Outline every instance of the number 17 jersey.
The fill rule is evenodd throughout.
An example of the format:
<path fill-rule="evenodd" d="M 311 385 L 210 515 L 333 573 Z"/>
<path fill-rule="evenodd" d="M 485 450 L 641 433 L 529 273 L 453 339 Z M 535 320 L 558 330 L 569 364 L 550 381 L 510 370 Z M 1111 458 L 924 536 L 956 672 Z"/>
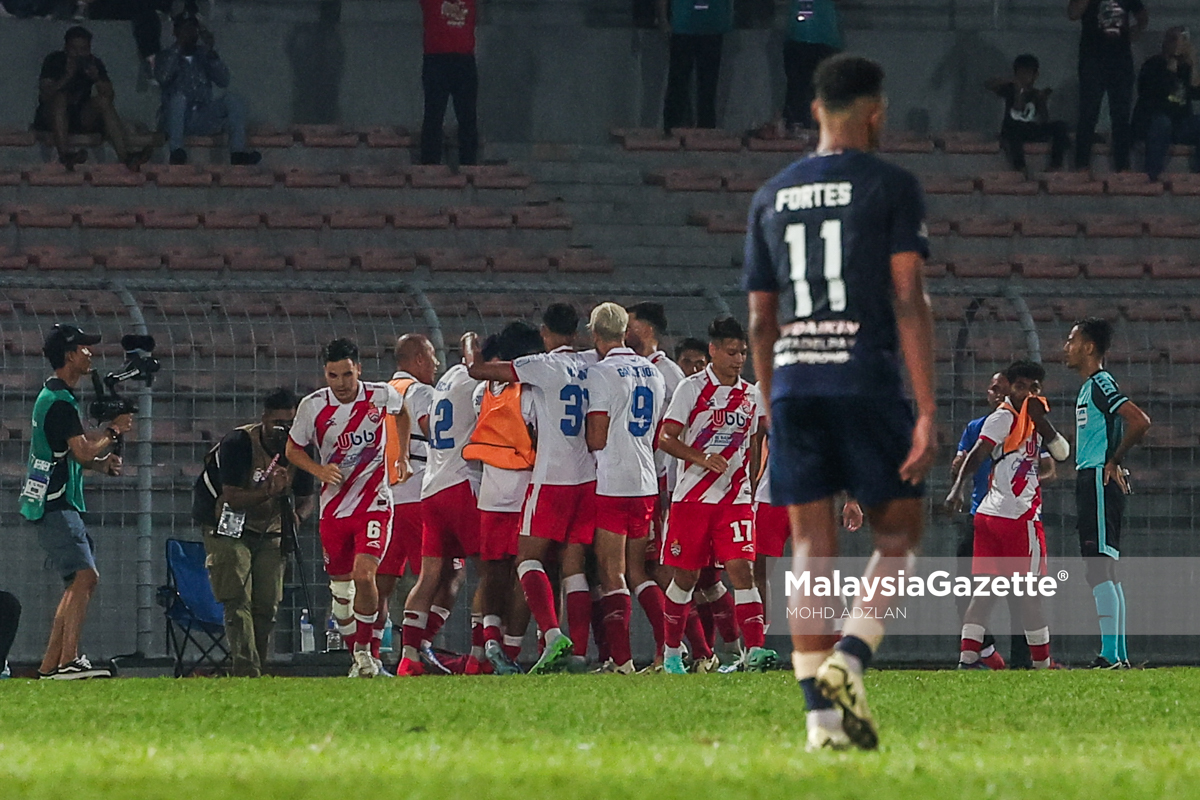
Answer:
<path fill-rule="evenodd" d="M 595 360 L 566 346 L 551 352 L 531 355 L 516 359 L 512 364 L 516 379 L 531 391 L 537 430 L 536 456 L 531 481 L 537 485 L 559 485 L 572 486 L 590 483 L 596 479 L 595 457 L 587 448 L 585 436 L 585 421 L 588 408 L 588 366 Z"/>
<path fill-rule="evenodd" d="M 915 176 L 866 152 L 850 150 L 810 156 L 793 163 L 767 182 L 754 196 L 749 216 L 745 247 L 743 289 L 779 294 L 780 337 L 775 346 L 773 398 L 813 396 L 898 396 L 902 388 L 897 327 L 894 313 L 891 256 L 911 251 L 928 258 L 928 242 L 924 221 L 924 200 Z"/>

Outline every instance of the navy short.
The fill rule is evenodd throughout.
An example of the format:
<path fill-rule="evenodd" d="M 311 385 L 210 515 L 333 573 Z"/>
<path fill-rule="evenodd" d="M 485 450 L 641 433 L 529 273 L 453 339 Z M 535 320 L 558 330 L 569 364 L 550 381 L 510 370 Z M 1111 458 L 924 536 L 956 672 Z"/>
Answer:
<path fill-rule="evenodd" d="M 804 504 L 847 492 L 865 508 L 871 508 L 894 499 L 919 498 L 924 495 L 924 484 L 915 486 L 902 482 L 898 472 L 909 451 L 915 422 L 910 404 L 902 398 L 842 396 L 838 397 L 792 397 L 773 400 L 769 453 L 772 503 L 793 505 Z"/>
<path fill-rule="evenodd" d="M 1105 556 L 1118 560 L 1120 556 L 1120 545 L 1122 521 L 1126 497 L 1116 481 L 1111 481 L 1105 486 L 1103 482 L 1103 469 L 1091 469 L 1078 470 L 1076 484 L 1077 530 L 1080 543 L 1081 555 L 1086 558 Z"/>
<path fill-rule="evenodd" d="M 65 582 L 70 582 L 78 571 L 90 569 L 95 571 L 94 542 L 87 532 L 79 512 L 73 509 L 47 511 L 37 525 L 37 532 L 39 544 L 46 554 L 49 567 L 57 571 Z"/>

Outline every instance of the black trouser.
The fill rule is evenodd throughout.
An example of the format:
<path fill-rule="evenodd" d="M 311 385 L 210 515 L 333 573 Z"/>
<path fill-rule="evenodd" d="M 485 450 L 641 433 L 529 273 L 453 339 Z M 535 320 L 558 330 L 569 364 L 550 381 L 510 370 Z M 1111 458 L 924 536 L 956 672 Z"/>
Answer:
<path fill-rule="evenodd" d="M 444 53 L 425 55 L 423 60 L 422 83 L 424 94 L 424 115 L 421 140 L 421 164 L 437 164 L 442 162 L 444 116 L 449 100 L 453 99 L 455 114 L 458 124 L 459 164 L 474 165 L 478 160 L 477 97 L 478 93 L 478 76 L 475 56 L 471 54 Z"/>
<path fill-rule="evenodd" d="M 1011 596 L 1008 601 L 1012 631 L 1008 667 L 1013 668 L 1032 668 L 1032 662 L 1021 619 L 1019 607 Z M 973 556 L 974 534 L 974 516 L 967 514 L 959 517 L 956 522 L 959 533 L 959 540 L 956 550 L 956 556 L 959 560 L 958 576 L 971 576 L 971 560 Z M 970 602 L 970 597 L 956 597 L 955 602 L 961 622 Z M 983 648 L 995 644 L 995 638 L 990 631 L 984 634 Z"/>
<path fill-rule="evenodd" d="M 1051 149 L 1049 165 L 1051 169 L 1058 169 L 1062 167 L 1065 155 L 1070 145 L 1069 129 L 1067 123 L 1060 121 L 1042 123 L 1007 120 L 1002 126 L 1000 138 L 1014 169 L 1023 171 L 1026 166 L 1024 144 L 1028 142 L 1051 142 Z"/>
<path fill-rule="evenodd" d="M 1081 55 L 1078 70 L 1080 87 L 1078 124 L 1076 138 L 1076 167 L 1082 169 L 1089 166 L 1095 130 L 1104 96 L 1108 96 L 1112 134 L 1112 155 L 1114 171 L 1127 170 L 1130 165 L 1132 100 L 1134 83 L 1134 66 L 1131 56 L 1114 59 Z"/>
<path fill-rule="evenodd" d="M 7 659 L 16 635 L 21 614 L 21 605 L 15 596 L 8 592 L 0 591 L 0 670 Z"/>
<path fill-rule="evenodd" d="M 815 127 L 811 113 L 811 105 L 815 95 L 813 80 L 816 69 L 821 62 L 838 52 L 836 48 L 826 44 L 800 42 L 785 40 L 783 47 L 783 58 L 786 81 L 786 93 L 783 111 L 783 120 L 787 125 L 799 124 L 807 128 Z"/>
<path fill-rule="evenodd" d="M 696 103 L 695 126 L 699 128 L 716 128 L 716 96 L 722 52 L 723 34 L 700 35 L 671 34 L 669 48 L 669 66 L 664 108 L 664 129 L 668 131 L 677 127 L 687 127 L 691 76 L 694 68 L 696 78 Z"/>
<path fill-rule="evenodd" d="M 161 21 L 157 12 L 169 13 L 171 6 L 170 0 L 94 0 L 88 6 L 88 15 L 90 19 L 101 20 L 130 20 L 139 55 L 143 59 L 156 54 L 161 50 Z"/>

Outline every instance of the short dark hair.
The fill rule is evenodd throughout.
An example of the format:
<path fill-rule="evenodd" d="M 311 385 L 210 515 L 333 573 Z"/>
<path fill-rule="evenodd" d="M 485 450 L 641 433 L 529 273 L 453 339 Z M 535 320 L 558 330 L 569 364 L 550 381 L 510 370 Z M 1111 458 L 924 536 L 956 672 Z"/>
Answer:
<path fill-rule="evenodd" d="M 561 302 L 557 302 L 547 306 L 542 315 L 542 322 L 548 330 L 555 334 L 563 336 L 573 336 L 577 331 L 579 324 L 579 314 L 573 305 Z"/>
<path fill-rule="evenodd" d="M 664 336 L 668 324 L 664 304 L 647 300 L 630 306 L 626 310 L 632 316 L 651 325 L 657 336 Z"/>
<path fill-rule="evenodd" d="M 1018 360 L 1009 365 L 1005 371 L 1005 375 L 1010 384 L 1022 378 L 1039 382 L 1045 381 L 1045 368 L 1039 363 L 1028 360 Z"/>
<path fill-rule="evenodd" d="M 93 35 L 86 27 L 76 25 L 68 28 L 64 35 L 64 44 L 76 39 L 83 39 L 89 42 L 93 40 Z"/>
<path fill-rule="evenodd" d="M 527 355 L 542 352 L 544 348 L 540 334 L 537 328 L 524 321 L 513 321 L 506 325 L 499 334 L 499 356 L 501 360 L 512 361 Z"/>
<path fill-rule="evenodd" d="M 1108 320 L 1098 317 L 1091 316 L 1076 321 L 1074 325 L 1086 339 L 1094 344 L 1098 357 L 1103 357 L 1110 348 L 1113 335 L 1113 326 Z"/>
<path fill-rule="evenodd" d="M 675 359 L 677 362 L 685 351 L 694 351 L 702 353 L 707 357 L 708 349 L 706 343 L 694 337 L 686 337 L 677 344 L 675 348 Z"/>
<path fill-rule="evenodd" d="M 263 398 L 263 407 L 266 412 L 282 410 L 294 410 L 298 407 L 299 399 L 295 392 L 285 387 L 280 387 L 271 390 L 266 393 Z"/>
<path fill-rule="evenodd" d="M 884 71 L 877 62 L 858 56 L 843 54 L 828 58 L 818 67 L 814 77 L 814 88 L 817 96 L 828 110 L 836 112 L 847 109 L 859 98 L 881 96 Z"/>
<path fill-rule="evenodd" d="M 1035 55 L 1027 53 L 1019 55 L 1014 59 L 1012 67 L 1014 72 L 1025 70 L 1030 70 L 1036 72 L 1040 71 L 1040 61 Z"/>
<path fill-rule="evenodd" d="M 731 339 L 746 341 L 747 337 L 742 325 L 732 316 L 722 316 L 713 320 L 708 327 L 708 337 L 711 342 L 721 341 Z"/>
<path fill-rule="evenodd" d="M 483 342 L 481 349 L 481 357 L 484 363 L 500 357 L 500 347 L 499 343 L 500 339 L 499 335 L 495 334 L 490 334 Z"/>
<path fill-rule="evenodd" d="M 345 338 L 339 338 L 330 342 L 322 348 L 322 355 L 323 363 L 333 363 L 348 359 L 353 362 L 359 363 L 359 347 L 352 341 Z"/>

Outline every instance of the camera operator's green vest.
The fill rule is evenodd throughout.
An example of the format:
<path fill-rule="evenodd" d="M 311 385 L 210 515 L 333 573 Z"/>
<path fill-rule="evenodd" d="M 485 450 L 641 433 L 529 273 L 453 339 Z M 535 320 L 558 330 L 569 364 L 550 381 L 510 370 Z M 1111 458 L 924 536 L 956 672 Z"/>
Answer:
<path fill-rule="evenodd" d="M 79 407 L 78 400 L 72 392 L 66 389 L 53 390 L 44 386 L 35 401 L 32 417 L 31 448 L 27 470 L 27 477 L 19 499 L 21 515 L 31 521 L 40 520 L 44 513 L 51 473 L 58 461 L 65 460 L 67 465 L 67 476 L 61 497 L 72 507 L 81 512 L 86 510 L 83 497 L 82 466 L 68 452 L 59 456 L 54 453 L 46 437 L 45 428 L 46 415 L 53 404 L 60 400 L 69 403 L 78 413 Z"/>

